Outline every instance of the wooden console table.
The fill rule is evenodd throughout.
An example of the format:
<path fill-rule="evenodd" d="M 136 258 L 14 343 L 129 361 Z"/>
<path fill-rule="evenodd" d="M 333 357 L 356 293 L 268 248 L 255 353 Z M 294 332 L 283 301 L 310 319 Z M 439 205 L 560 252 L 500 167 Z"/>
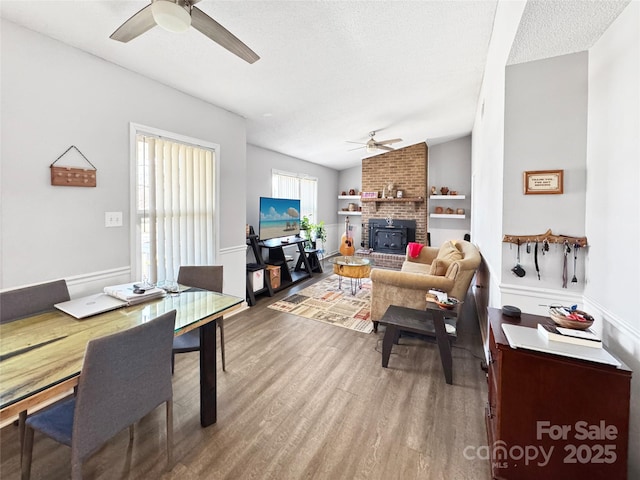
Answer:
<path fill-rule="evenodd" d="M 313 276 L 313 272 L 322 271 L 319 262 L 313 265 L 310 261 L 311 254 L 305 250 L 306 239 L 295 236 L 259 241 L 256 235 L 252 235 L 247 238 L 252 249 L 258 265 L 262 266 L 273 265 L 280 266 L 281 281 L 279 286 L 276 289 L 271 286 L 269 277 L 265 274 L 265 287 L 257 292 L 252 292 L 247 282 L 247 297 L 248 301 L 251 306 L 255 305 L 257 295 L 265 293 L 271 296 L 276 292 L 289 287 L 294 284 L 300 281 Z M 300 257 L 295 268 L 291 272 L 287 265 L 287 260 L 283 248 L 288 246 L 297 246 Z M 268 251 L 266 259 L 262 253 L 263 248 Z"/>
<path fill-rule="evenodd" d="M 617 367 L 519 348 L 515 349 L 510 347 L 501 327 L 504 322 L 535 328 L 539 322 L 548 318 L 524 313 L 519 320 L 503 316 L 500 309 L 489 308 L 489 332 L 488 403 L 485 409 L 492 477 L 498 479 L 534 480 L 545 478 L 554 479 L 627 479 L 627 471 L 631 371 L 625 366 Z"/>

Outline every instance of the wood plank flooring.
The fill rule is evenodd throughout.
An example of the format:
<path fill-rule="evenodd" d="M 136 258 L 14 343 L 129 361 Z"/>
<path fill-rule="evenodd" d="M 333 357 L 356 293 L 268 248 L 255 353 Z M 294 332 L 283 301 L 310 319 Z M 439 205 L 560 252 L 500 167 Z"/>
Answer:
<path fill-rule="evenodd" d="M 218 422 L 205 430 L 199 424 L 198 353 L 177 355 L 174 382 L 174 468 L 166 473 L 164 407 L 160 407 L 137 424 L 132 444 L 125 429 L 84 464 L 84 477 L 90 479 L 312 479 L 490 479 L 488 460 L 465 460 L 464 447 L 479 447 L 487 443 L 484 419 L 487 380 L 480 368 L 481 340 L 473 308 L 468 308 L 458 330 L 459 336 L 454 349 L 454 385 L 445 384 L 436 344 L 404 336 L 393 350 L 388 369 L 381 368 L 381 344 L 384 328 L 377 334 L 364 334 L 269 309 L 267 305 L 329 274 L 322 274 L 270 298 L 261 296 L 256 306 L 225 321 L 227 372 L 222 372 L 218 356 Z M 70 450 L 37 434 L 35 438 L 32 479 L 67 479 L 70 474 Z M 0 430 L 0 479 L 19 479 L 18 428 L 10 425 Z"/>

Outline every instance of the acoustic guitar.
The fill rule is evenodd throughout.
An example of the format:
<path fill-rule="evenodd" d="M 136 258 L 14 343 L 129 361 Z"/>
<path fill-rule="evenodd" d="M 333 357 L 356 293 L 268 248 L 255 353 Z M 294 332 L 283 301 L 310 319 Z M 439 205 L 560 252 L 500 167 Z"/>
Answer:
<path fill-rule="evenodd" d="M 342 235 L 341 242 L 339 249 L 340 253 L 344 256 L 353 256 L 355 252 L 353 237 L 351 230 L 352 227 L 349 224 L 349 220 L 348 215 L 345 219 L 345 233 Z"/>

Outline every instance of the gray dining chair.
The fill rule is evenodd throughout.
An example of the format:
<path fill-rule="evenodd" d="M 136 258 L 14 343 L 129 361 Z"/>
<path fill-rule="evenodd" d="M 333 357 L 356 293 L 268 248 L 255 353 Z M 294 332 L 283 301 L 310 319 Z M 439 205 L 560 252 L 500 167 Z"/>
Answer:
<path fill-rule="evenodd" d="M 180 266 L 178 274 L 177 282 L 183 285 L 215 292 L 222 293 L 223 287 L 223 266 Z M 172 360 L 172 373 L 175 365 L 175 354 L 200 351 L 200 341 L 199 328 L 191 331 L 174 338 Z M 220 330 L 222 368 L 224 372 L 226 370 L 225 359 L 224 326 L 224 319 L 221 317 L 215 320 Z"/>
<path fill-rule="evenodd" d="M 70 297 L 66 281 L 63 279 L 26 287 L 0 292 L 0 324 L 7 323 L 32 315 L 38 314 L 53 309 L 55 304 L 61 302 L 68 301 Z M 25 421 L 27 417 L 27 410 L 20 411 L 17 423 L 19 430 L 19 436 L 21 449 L 24 443 L 25 427 Z"/>
<path fill-rule="evenodd" d="M 88 343 L 76 395 L 34 414 L 27 418 L 22 467 L 22 479 L 28 480 L 30 476 L 34 435 L 35 430 L 58 442 L 71 447 L 71 479 L 76 480 L 82 478 L 82 464 L 94 453 L 119 432 L 129 426 L 130 442 L 133 437 L 133 424 L 145 416 L 161 404 L 166 402 L 166 441 L 168 469 L 172 469 L 173 457 L 173 429 L 172 380 L 170 365 L 172 341 L 174 335 L 176 311 L 172 310 L 151 321 L 120 332 L 92 340 Z"/>
<path fill-rule="evenodd" d="M 54 308 L 54 304 L 70 300 L 67 284 L 65 280 L 57 280 L 49 282 L 22 288 L 6 291 L 0 293 L 0 323 L 7 323 L 28 316 L 37 314 Z"/>

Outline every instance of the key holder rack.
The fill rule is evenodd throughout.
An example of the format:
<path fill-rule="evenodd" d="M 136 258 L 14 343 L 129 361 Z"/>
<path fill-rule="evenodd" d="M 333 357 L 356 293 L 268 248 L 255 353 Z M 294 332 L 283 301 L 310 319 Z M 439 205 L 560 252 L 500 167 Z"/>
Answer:
<path fill-rule="evenodd" d="M 56 186 L 96 187 L 97 175 L 97 169 L 75 145 L 72 145 L 50 165 L 51 175 L 51 185 Z M 80 155 L 92 168 L 86 169 L 75 167 L 54 166 L 54 164 L 68 153 L 72 149 L 76 150 Z"/>
<path fill-rule="evenodd" d="M 583 248 L 588 246 L 587 237 L 576 237 L 561 235 L 554 235 L 550 229 L 545 232 L 546 233 L 535 235 L 503 235 L 503 243 L 525 244 L 528 242 L 543 242 L 545 241 L 551 244 L 561 244 L 578 245 Z"/>

